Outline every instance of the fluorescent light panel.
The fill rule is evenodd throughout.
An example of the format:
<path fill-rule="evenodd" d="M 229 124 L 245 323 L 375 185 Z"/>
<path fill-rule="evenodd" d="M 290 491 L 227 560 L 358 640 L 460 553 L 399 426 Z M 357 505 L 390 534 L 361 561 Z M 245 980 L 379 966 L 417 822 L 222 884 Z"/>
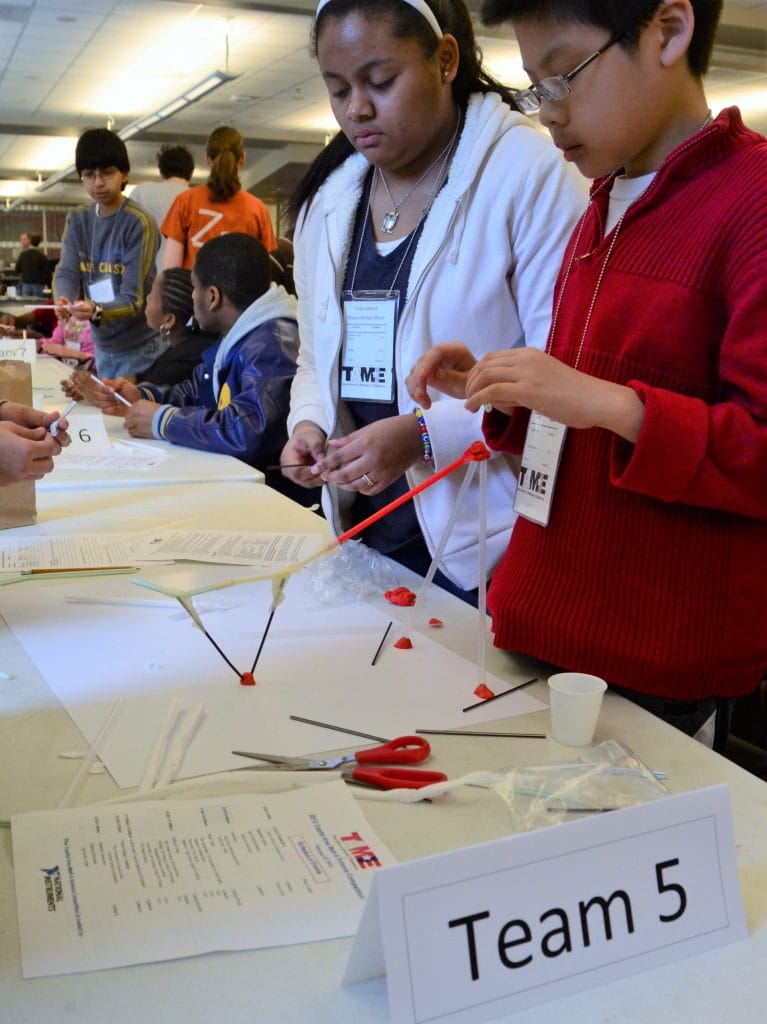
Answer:
<path fill-rule="evenodd" d="M 217 69 L 176 98 L 166 103 L 156 111 L 133 121 L 117 132 L 120 138 L 127 140 L 189 106 L 222 85 L 239 77 Z M 77 171 L 73 164 L 54 174 L 36 186 L 35 192 L 45 191 Z"/>

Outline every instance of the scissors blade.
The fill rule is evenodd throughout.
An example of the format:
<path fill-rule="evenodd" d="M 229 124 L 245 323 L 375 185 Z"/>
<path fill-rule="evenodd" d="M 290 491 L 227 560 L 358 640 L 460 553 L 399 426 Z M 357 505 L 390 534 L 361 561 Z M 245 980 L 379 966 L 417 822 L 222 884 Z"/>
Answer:
<path fill-rule="evenodd" d="M 237 756 L 245 757 L 268 762 L 264 765 L 248 766 L 255 770 L 296 770 L 308 764 L 305 759 L 291 758 L 280 755 L 274 755 L 266 753 L 235 750 L 230 753 Z"/>
<path fill-rule="evenodd" d="M 289 757 L 258 752 L 232 751 L 232 754 L 268 762 L 264 765 L 249 766 L 251 770 L 277 770 L 294 771 L 331 770 L 339 767 L 344 764 L 355 760 L 355 755 L 348 755 L 328 759 Z"/>

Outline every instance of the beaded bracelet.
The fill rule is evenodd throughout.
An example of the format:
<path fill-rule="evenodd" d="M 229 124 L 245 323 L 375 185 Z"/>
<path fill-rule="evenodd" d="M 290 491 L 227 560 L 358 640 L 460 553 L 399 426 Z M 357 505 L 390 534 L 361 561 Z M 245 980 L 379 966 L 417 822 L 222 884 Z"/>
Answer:
<path fill-rule="evenodd" d="M 416 406 L 414 413 L 418 421 L 420 430 L 421 440 L 423 448 L 423 461 L 430 464 L 433 455 L 432 446 L 428 430 L 422 409 Z"/>

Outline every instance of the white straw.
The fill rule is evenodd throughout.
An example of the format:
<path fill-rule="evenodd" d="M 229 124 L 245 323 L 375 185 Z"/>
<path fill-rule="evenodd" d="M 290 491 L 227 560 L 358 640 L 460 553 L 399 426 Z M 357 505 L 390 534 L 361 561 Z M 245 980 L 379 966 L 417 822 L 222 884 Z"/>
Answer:
<path fill-rule="evenodd" d="M 135 599 L 111 597 L 70 595 L 65 595 L 65 602 L 70 603 L 82 604 L 111 605 L 138 607 L 160 608 L 167 611 L 169 607 L 167 603 L 159 599 L 155 600 L 151 599 Z"/>
<path fill-rule="evenodd" d="M 422 598 L 427 588 L 432 581 L 444 552 L 445 547 L 462 507 L 467 492 L 477 467 L 477 461 L 470 461 L 462 483 L 455 500 L 451 513 L 441 537 L 433 558 L 423 582 L 419 589 L 418 597 Z"/>
<path fill-rule="evenodd" d="M 117 718 L 122 711 L 125 703 L 125 696 L 120 696 L 114 703 L 81 766 L 59 804 L 60 809 L 71 806 L 81 790 L 84 780 Z"/>
<path fill-rule="evenodd" d="M 132 403 L 126 399 L 123 395 L 118 392 L 113 390 L 113 397 L 126 406 L 130 407 Z M 95 374 L 91 374 L 92 379 L 103 388 L 108 390 L 109 386 Z"/>
<path fill-rule="evenodd" d="M 58 427 L 61 420 L 67 418 L 70 414 L 77 407 L 78 401 L 73 399 L 67 406 L 59 417 L 50 424 L 49 431 L 52 437 L 56 437 L 57 435 Z"/>
<path fill-rule="evenodd" d="M 173 781 L 180 767 L 187 749 L 204 715 L 205 705 L 200 703 L 186 717 L 186 721 L 179 730 L 169 750 L 164 763 L 156 781 L 156 787 L 164 786 Z"/>
<path fill-rule="evenodd" d="M 479 552 L 478 621 L 478 681 L 481 685 L 485 682 L 487 626 L 486 617 L 487 556 L 487 461 L 482 461 L 479 465 L 479 515 L 478 530 Z"/>
<path fill-rule="evenodd" d="M 165 751 L 168 738 L 175 722 L 180 708 L 180 698 L 176 697 L 171 700 L 169 707 L 156 738 L 146 766 L 139 790 L 145 792 L 154 786 L 157 776 L 160 763 Z"/>

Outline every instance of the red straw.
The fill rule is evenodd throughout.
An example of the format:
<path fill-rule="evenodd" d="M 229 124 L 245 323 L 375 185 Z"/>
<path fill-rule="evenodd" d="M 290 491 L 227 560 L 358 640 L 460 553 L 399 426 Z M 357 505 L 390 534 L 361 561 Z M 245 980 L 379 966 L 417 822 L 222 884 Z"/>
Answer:
<path fill-rule="evenodd" d="M 435 473 L 429 478 L 397 498 L 393 501 L 367 518 L 341 534 L 336 539 L 336 543 L 340 544 L 355 536 L 380 519 L 444 477 L 470 461 L 483 461 L 490 458 L 490 452 L 481 441 L 475 441 L 464 453 L 460 458 Z"/>

